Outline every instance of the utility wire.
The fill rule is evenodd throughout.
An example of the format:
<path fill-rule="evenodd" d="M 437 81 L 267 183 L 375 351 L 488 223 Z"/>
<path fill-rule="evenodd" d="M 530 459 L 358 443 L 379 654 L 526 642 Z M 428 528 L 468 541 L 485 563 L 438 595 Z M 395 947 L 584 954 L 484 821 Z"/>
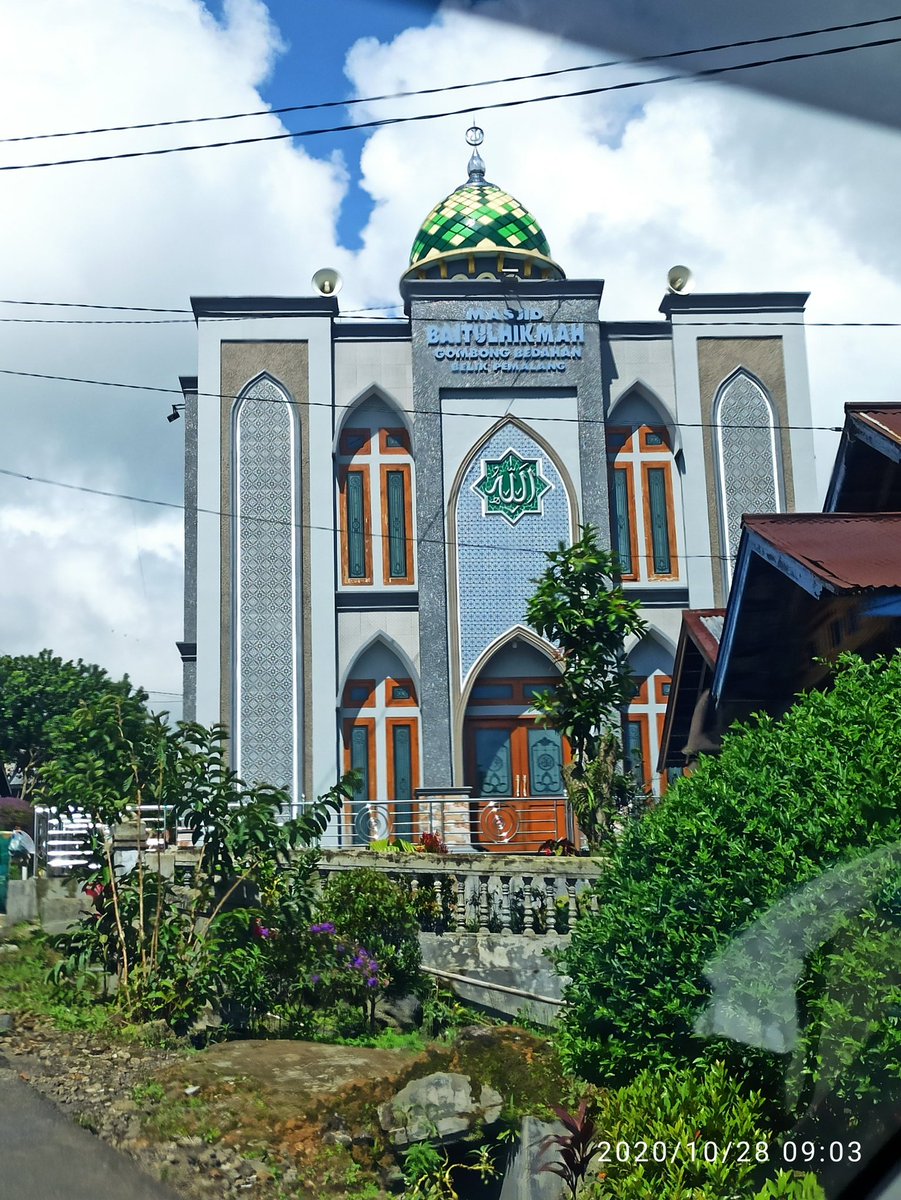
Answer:
<path fill-rule="evenodd" d="M 605 60 L 600 62 L 484 80 L 389 93 L 362 98 L 314 102 L 211 116 L 184 118 L 7 137 L 0 138 L 0 144 L 15 143 L 158 128 L 277 115 L 298 112 L 350 107 L 385 101 L 446 93 L 481 87 L 528 81 L 620 66 L 633 66 L 683 57 L 800 39 L 805 37 L 860 29 L 899 22 L 901 15 L 886 17 L 698 47 L 625 59 Z"/>
<path fill-rule="evenodd" d="M 185 393 L 181 388 L 117 382 L 22 371 L 0 368 L 0 375 L 73 383 L 99 387 L 133 390 L 175 395 L 183 398 Z M 535 421 L 586 425 L 608 425 L 606 418 L 588 418 L 540 415 L 528 417 L 530 421 Z M 738 424 L 721 425 L 709 422 L 671 422 L 673 426 L 679 428 L 703 428 L 758 429 L 760 425 Z M 446 411 L 441 409 L 416 409 L 411 416 L 430 415 L 461 417 L 485 417 L 485 412 Z M 347 412 L 353 405 L 340 405 L 327 401 L 310 400 L 303 406 L 296 401 L 289 401 L 298 407 L 322 407 L 333 409 L 337 412 Z M 780 424 L 779 429 L 842 432 L 841 426 L 799 425 Z M 198 391 L 189 391 L 192 396 L 234 401 L 243 398 L 240 394 L 228 394 Z M 267 403 L 282 404 L 286 402 L 276 398 L 252 397 L 254 403 Z"/>
<path fill-rule="evenodd" d="M 881 328 L 890 329 L 901 328 L 901 322 L 887 321 L 771 321 L 728 320 L 706 321 L 691 320 L 681 327 L 726 327 L 780 328 L 786 327 L 815 328 Z M 194 318 L 149 319 L 110 319 L 24 318 L 0 317 L 0 323 L 65 325 L 128 326 L 148 326 L 182 324 L 196 325 Z M 241 320 L 272 320 L 290 318 L 291 313 L 257 313 L 249 312 L 217 317 L 203 317 L 204 323 L 223 323 Z M 406 317 L 386 315 L 369 315 L 360 323 L 382 321 L 406 325 L 410 323 Z M 355 317 L 364 310 L 350 310 L 337 314 L 337 320 Z M 601 319 L 597 324 L 604 325 L 630 324 L 630 321 L 617 319 L 609 320 Z M 671 322 L 661 320 L 653 323 L 659 325 L 661 332 L 674 328 Z"/>
<path fill-rule="evenodd" d="M 0 467 L 0 476 L 57 487 L 67 490 L 107 498 L 120 499 L 155 507 L 160 507 L 187 512 L 187 506 L 181 503 L 74 484 L 46 477 L 33 475 Z M 511 547 L 498 544 L 405 535 L 404 540 L 409 545 L 435 544 L 447 547 L 503 551 L 510 554 L 527 554 L 534 557 L 544 557 L 548 551 L 530 547 Z M 253 516 L 239 518 L 248 525 L 269 525 L 309 531 L 321 531 L 333 536 L 340 531 L 338 526 L 292 521 L 278 518 Z M 189 511 L 201 514 L 234 519 L 237 514 L 224 510 L 195 506 Z M 723 560 L 727 555 L 699 554 L 682 554 L 681 559 Z M 369 535 L 386 541 L 393 535 L 373 529 Z M 635 554 L 636 558 L 650 560 L 654 554 Z"/>
<path fill-rule="evenodd" d="M 646 79 L 517 99 L 478 104 L 440 112 L 371 119 L 366 121 L 211 142 L 21 164 L 0 165 L 0 172 L 29 170 L 158 156 L 231 146 L 255 144 L 435 120 L 450 117 L 471 115 L 473 111 L 486 112 L 557 100 L 622 91 L 666 83 L 709 79 L 736 72 L 842 54 L 868 48 L 878 48 L 901 43 L 901 36 L 752 61 L 738 64 L 705 68 L 692 72 L 689 76 L 679 73 Z"/>

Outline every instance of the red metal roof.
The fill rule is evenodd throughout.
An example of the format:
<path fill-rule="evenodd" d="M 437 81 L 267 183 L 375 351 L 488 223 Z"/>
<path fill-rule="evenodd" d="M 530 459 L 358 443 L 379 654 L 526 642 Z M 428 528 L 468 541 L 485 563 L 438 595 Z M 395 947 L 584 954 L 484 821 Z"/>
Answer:
<path fill-rule="evenodd" d="M 684 610 L 682 616 L 687 635 L 691 638 L 711 667 L 715 666 L 717 660 L 726 609 L 710 609 L 708 610 Z"/>
<path fill-rule="evenodd" d="M 776 550 L 788 555 L 828 584 L 836 592 L 901 587 L 901 513 L 808 514 L 745 515 L 743 524 L 748 531 L 760 536 Z"/>
<path fill-rule="evenodd" d="M 891 440 L 901 444 L 901 405 L 879 405 L 854 403 L 845 406 L 846 414 L 864 423 Z"/>

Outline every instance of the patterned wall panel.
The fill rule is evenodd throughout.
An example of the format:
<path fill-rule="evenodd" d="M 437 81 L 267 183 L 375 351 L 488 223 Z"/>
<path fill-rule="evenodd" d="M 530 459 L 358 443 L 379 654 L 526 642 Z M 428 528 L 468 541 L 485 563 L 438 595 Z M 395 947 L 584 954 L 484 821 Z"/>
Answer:
<path fill-rule="evenodd" d="M 252 384 L 236 403 L 234 413 L 234 535 L 233 560 L 236 625 L 235 630 L 235 749 L 237 770 L 247 781 L 265 781 L 300 794 L 299 694 L 300 632 L 298 617 L 298 589 L 300 564 L 298 423 L 295 406 L 271 379 L 264 377 Z"/>
<path fill-rule="evenodd" d="M 461 677 L 463 681 L 481 653 L 508 628 L 525 622 L 525 605 L 534 592 L 534 580 L 547 565 L 543 552 L 571 539 L 570 506 L 564 482 L 541 446 L 516 424 L 503 425 L 477 453 L 466 472 L 456 502 L 457 571 Z M 525 503 L 514 505 L 492 504 L 485 496 L 498 473 L 497 463 L 506 464 L 510 450 L 527 464 L 513 485 L 515 495 L 525 494 Z"/>
<path fill-rule="evenodd" d="M 739 546 L 742 514 L 780 512 L 782 490 L 780 483 L 773 410 L 761 386 L 746 373 L 740 372 L 724 385 L 717 400 L 714 412 L 718 457 L 718 482 L 724 553 L 730 570 Z"/>

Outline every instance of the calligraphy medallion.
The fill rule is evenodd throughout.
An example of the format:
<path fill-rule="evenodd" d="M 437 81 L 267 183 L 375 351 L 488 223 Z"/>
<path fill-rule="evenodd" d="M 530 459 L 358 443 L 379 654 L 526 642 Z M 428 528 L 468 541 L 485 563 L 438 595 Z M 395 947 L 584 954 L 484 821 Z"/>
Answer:
<path fill-rule="evenodd" d="M 499 459 L 483 460 L 483 472 L 481 477 L 472 487 L 482 498 L 484 516 L 495 514 L 502 516 L 512 525 L 517 523 L 524 514 L 542 514 L 542 496 L 552 485 L 542 476 L 540 459 L 524 459 L 511 448 Z"/>

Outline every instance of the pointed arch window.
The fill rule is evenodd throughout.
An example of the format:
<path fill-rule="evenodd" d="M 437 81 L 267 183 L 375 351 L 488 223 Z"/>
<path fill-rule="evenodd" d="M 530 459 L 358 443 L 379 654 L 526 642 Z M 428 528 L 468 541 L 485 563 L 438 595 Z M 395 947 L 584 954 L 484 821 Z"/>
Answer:
<path fill-rule="evenodd" d="M 369 586 L 412 586 L 415 578 L 414 564 L 413 467 L 409 431 L 398 424 L 397 415 L 384 403 L 374 399 L 361 406 L 354 414 L 351 424 L 343 430 L 339 442 L 338 467 L 339 519 L 341 542 L 342 583 L 346 587 Z"/>
<path fill-rule="evenodd" d="M 418 699 L 414 681 L 401 675 L 401 664 L 380 645 L 364 654 L 354 670 L 373 669 L 374 678 L 353 677 L 348 679 L 343 690 L 340 715 L 343 747 L 344 769 L 358 771 L 358 783 L 353 796 L 342 813 L 342 844 L 364 845 L 373 840 L 393 837 L 413 842 L 419 831 L 419 818 L 414 795 L 419 785 L 419 716 Z"/>
<path fill-rule="evenodd" d="M 621 577 L 624 582 L 676 581 L 680 574 L 672 450 L 668 431 L 665 426 L 649 424 L 639 420 L 628 425 L 610 426 L 607 431 L 610 478 L 613 544 L 621 565 Z"/>
<path fill-rule="evenodd" d="M 716 397 L 713 413 L 717 455 L 717 476 L 722 554 L 729 576 L 738 550 L 742 515 L 748 512 L 770 513 L 783 511 L 781 469 L 775 415 L 770 399 L 761 384 L 746 371 L 740 369 L 722 385 Z"/>

